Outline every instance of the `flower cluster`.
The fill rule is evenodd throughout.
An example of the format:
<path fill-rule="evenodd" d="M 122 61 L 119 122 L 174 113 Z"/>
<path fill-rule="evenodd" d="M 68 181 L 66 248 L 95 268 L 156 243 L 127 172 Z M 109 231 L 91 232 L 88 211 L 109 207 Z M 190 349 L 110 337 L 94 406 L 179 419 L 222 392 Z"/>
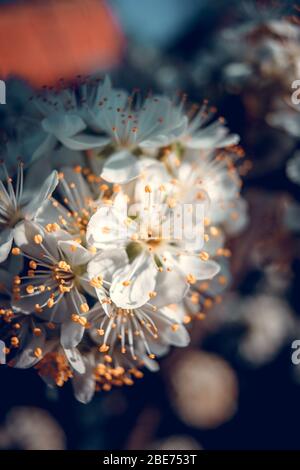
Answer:
<path fill-rule="evenodd" d="M 245 202 L 240 198 L 241 181 L 236 163 L 244 154 L 238 145 L 238 136 L 229 134 L 223 119 L 214 119 L 214 111 L 206 104 L 186 110 L 185 100 L 172 100 L 163 96 L 148 95 L 143 101 L 137 92 L 130 94 L 113 88 L 107 77 L 103 82 L 82 83 L 76 88 L 63 88 L 59 92 L 47 89 L 32 103 L 36 108 L 29 140 L 34 158 L 23 184 L 23 165 L 19 161 L 17 174 L 11 179 L 3 162 L 0 194 L 1 262 L 1 337 L 4 341 L 8 365 L 19 368 L 34 367 L 49 386 L 61 386 L 71 378 L 77 400 L 89 402 L 95 390 L 110 390 L 112 386 L 131 385 L 136 378 L 142 377 L 142 367 L 157 371 L 156 358 L 166 353 L 171 346 L 185 347 L 189 342 L 188 326 L 194 318 L 203 318 L 205 311 L 217 301 L 230 279 L 228 264 L 229 251 L 224 245 L 226 234 L 238 233 L 244 226 L 247 219 Z"/>
<path fill-rule="evenodd" d="M 299 78 L 300 29 L 299 14 L 297 7 L 290 12 L 285 8 L 280 8 L 280 5 L 263 5 L 258 2 L 255 7 L 251 2 L 245 3 L 238 8 L 242 20 L 223 29 L 215 36 L 206 52 L 201 51 L 192 67 L 191 73 L 196 85 L 208 87 L 217 75 L 225 91 L 235 95 L 241 95 L 246 111 L 251 117 L 267 119 L 268 123 L 273 126 L 282 128 L 295 137 L 299 136 L 299 118 L 297 112 L 297 106 L 293 105 L 291 98 L 293 92 L 292 83 Z"/>

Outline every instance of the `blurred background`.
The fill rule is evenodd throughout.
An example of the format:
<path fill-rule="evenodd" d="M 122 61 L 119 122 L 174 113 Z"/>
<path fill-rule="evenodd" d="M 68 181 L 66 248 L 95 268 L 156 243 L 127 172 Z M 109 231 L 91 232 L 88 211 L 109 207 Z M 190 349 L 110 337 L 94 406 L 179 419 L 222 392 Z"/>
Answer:
<path fill-rule="evenodd" d="M 178 91 L 186 93 L 188 101 L 197 102 L 207 99 L 228 122 L 231 131 L 239 133 L 246 156 L 242 170 L 244 184 L 241 192 L 249 205 L 249 225 L 238 237 L 228 239 L 228 247 L 232 250 L 231 264 L 232 280 L 228 290 L 210 305 L 205 317 L 194 325 L 190 348 L 173 351 L 161 361 L 161 372 L 147 373 L 134 386 L 100 393 L 86 406 L 75 401 L 69 384 L 57 392 L 47 389 L 34 370 L 17 370 L 1 367 L 0 410 L 0 449 L 300 449 L 298 426 L 300 419 L 300 366 L 292 365 L 292 340 L 300 338 L 300 204 L 299 169 L 300 109 L 291 102 L 292 82 L 300 77 L 300 55 L 299 10 L 295 2 L 219 0 L 68 0 L 22 1 L 0 1 L 0 74 L 7 84 L 7 105 L 0 107 L 0 129 L 8 138 L 14 135 L 16 121 L 25 108 L 32 90 L 56 82 L 62 77 L 68 81 L 79 75 L 111 73 L 114 84 L 130 89 L 137 87 L 146 92 L 150 89 L 172 95 Z"/>

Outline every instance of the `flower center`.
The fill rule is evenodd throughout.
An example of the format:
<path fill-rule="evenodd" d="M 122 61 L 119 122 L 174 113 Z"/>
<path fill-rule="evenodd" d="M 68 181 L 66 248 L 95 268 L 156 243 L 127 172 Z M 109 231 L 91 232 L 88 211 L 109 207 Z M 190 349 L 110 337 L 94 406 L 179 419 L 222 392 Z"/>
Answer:
<path fill-rule="evenodd" d="M 72 377 L 72 373 L 66 359 L 64 355 L 59 353 L 51 352 L 52 353 L 47 353 L 35 367 L 38 371 L 38 372 L 41 377 L 52 378 L 56 384 L 56 385 L 60 387 L 64 385 L 64 383 L 68 381 L 68 379 Z"/>
<path fill-rule="evenodd" d="M 75 277 L 70 265 L 64 261 L 60 261 L 57 265 L 54 266 L 52 270 L 53 272 L 53 277 L 57 283 L 60 291 L 61 293 L 70 292 L 74 284 L 74 279 Z"/>
<path fill-rule="evenodd" d="M 146 243 L 149 248 L 150 249 L 155 250 L 158 246 L 162 244 L 163 240 L 161 239 L 152 239 L 146 242 Z"/>
<path fill-rule="evenodd" d="M 143 373 L 139 369 L 143 364 L 139 362 L 131 364 L 129 363 L 126 368 L 118 364 L 119 360 L 114 363 L 112 356 L 105 354 L 94 370 L 94 375 L 96 382 L 96 390 L 110 391 L 113 386 L 119 387 L 125 385 L 129 386 L 133 385 L 135 379 L 139 379 L 143 377 Z M 124 361 L 120 361 L 121 364 Z"/>
<path fill-rule="evenodd" d="M 16 224 L 22 220 L 23 220 L 23 216 L 22 212 L 20 208 L 19 207 L 16 211 L 12 212 L 10 217 L 7 221 L 7 225 L 9 228 L 13 228 Z"/>

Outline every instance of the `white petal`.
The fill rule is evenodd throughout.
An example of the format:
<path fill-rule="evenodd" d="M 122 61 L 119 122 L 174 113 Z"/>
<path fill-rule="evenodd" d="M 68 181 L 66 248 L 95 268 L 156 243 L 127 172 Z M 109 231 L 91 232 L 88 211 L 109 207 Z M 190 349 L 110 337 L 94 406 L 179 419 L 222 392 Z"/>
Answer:
<path fill-rule="evenodd" d="M 87 273 L 85 271 L 82 275 L 78 276 L 77 275 L 78 286 L 79 290 L 86 294 L 90 295 L 92 297 L 96 298 L 97 296 L 95 292 L 95 288 L 90 285 L 90 280 Z"/>
<path fill-rule="evenodd" d="M 7 258 L 11 249 L 12 245 L 13 237 L 13 230 L 9 228 L 7 228 L 0 233 L 0 263 L 4 262 Z"/>
<path fill-rule="evenodd" d="M 57 112 L 43 119 L 42 123 L 42 128 L 47 132 L 55 135 L 59 140 L 61 136 L 64 137 L 68 137 L 73 136 L 87 127 L 84 122 L 77 114 L 63 114 Z"/>
<path fill-rule="evenodd" d="M 87 267 L 87 271 L 90 279 L 91 279 L 100 275 L 106 282 L 111 282 L 116 271 L 125 268 L 128 264 L 128 257 L 126 251 L 123 249 L 113 249 L 111 250 L 106 250 L 97 254 L 89 263 Z"/>
<path fill-rule="evenodd" d="M 72 267 L 80 266 L 86 264 L 90 261 L 93 256 L 94 255 L 80 244 L 74 241 L 58 241 L 58 246 Z"/>
<path fill-rule="evenodd" d="M 49 223 L 59 223 L 60 221 L 59 216 L 61 215 L 65 218 L 69 217 L 68 216 L 68 211 L 62 206 L 59 207 L 59 209 L 53 206 L 52 202 L 49 200 L 47 200 L 39 207 L 34 218 L 34 221 L 38 223 L 40 225 L 45 226 Z"/>
<path fill-rule="evenodd" d="M 217 295 L 221 294 L 223 291 L 227 289 L 230 284 L 232 280 L 232 276 L 231 275 L 229 261 L 225 258 L 218 260 L 220 266 L 220 270 L 217 277 L 216 275 L 209 283 L 206 293 L 214 297 Z M 223 278 L 221 283 L 220 281 L 221 277 Z"/>
<path fill-rule="evenodd" d="M 33 294 L 27 294 L 25 289 L 28 284 L 32 285 L 36 287 L 40 285 L 41 281 L 39 280 L 32 280 L 32 282 L 23 283 L 21 287 L 23 292 L 25 292 L 24 297 L 21 294 L 21 298 L 18 300 L 12 300 L 12 305 L 16 311 L 21 312 L 25 314 L 30 314 L 35 311 L 36 304 L 40 304 L 38 305 L 47 309 L 47 301 L 50 299 L 49 292 L 41 292 L 37 287 Z M 41 315 L 43 315 L 43 318 L 46 318 L 44 310 Z M 50 315 L 52 315 L 53 311 L 52 309 Z M 47 310 L 50 312 L 50 309 Z"/>
<path fill-rule="evenodd" d="M 24 345 L 24 349 L 17 357 L 13 362 L 13 366 L 17 368 L 23 368 L 21 369 L 29 368 L 33 366 L 41 360 L 41 357 L 37 357 L 34 353 L 36 348 L 40 348 L 45 355 L 45 333 L 42 326 L 41 328 L 43 333 L 39 336 L 32 336 L 30 342 Z"/>
<path fill-rule="evenodd" d="M 88 244 L 101 248 L 105 247 L 109 244 L 123 244 L 129 241 L 132 234 L 137 231 L 137 227 L 134 221 L 130 221 L 127 216 L 127 210 L 120 210 L 115 207 L 105 206 L 101 206 L 91 218 L 87 227 L 87 231 L 86 236 Z"/>
<path fill-rule="evenodd" d="M 23 296 L 18 300 L 12 300 L 12 305 L 15 310 L 24 314 L 32 314 L 35 310 L 35 305 L 38 304 L 44 309 L 41 313 L 34 314 L 44 320 L 50 321 L 56 323 L 61 323 L 65 321 L 69 318 L 70 314 L 70 306 L 66 303 L 66 298 L 68 294 L 61 298 L 59 302 L 55 304 L 52 308 L 47 308 L 47 302 L 49 299 L 49 293 L 45 292 L 41 293 L 37 288 L 33 294 L 26 294 L 23 298 Z M 41 281 L 38 279 L 35 280 L 33 279 L 26 282 L 22 283 L 21 288 L 23 293 L 25 290 L 27 285 L 31 284 L 35 286 L 40 285 Z"/>
<path fill-rule="evenodd" d="M 110 296 L 112 300 L 118 307 L 131 309 L 140 307 L 149 301 L 150 297 L 149 293 L 154 291 L 156 281 L 157 269 L 151 257 L 148 253 L 145 252 L 140 255 L 127 267 L 116 272 L 110 290 Z"/>
<path fill-rule="evenodd" d="M 160 368 L 158 362 L 154 361 L 156 360 L 151 359 L 146 355 L 141 355 L 141 360 L 142 360 L 145 367 L 152 372 L 157 372 Z"/>
<path fill-rule="evenodd" d="M 163 330 L 162 334 L 160 336 L 163 341 L 174 346 L 181 347 L 186 347 L 190 342 L 190 337 L 185 327 L 181 325 L 179 325 L 175 332 L 171 327 L 168 329 Z"/>
<path fill-rule="evenodd" d="M 105 162 L 101 176 L 106 181 L 120 184 L 128 182 L 134 179 L 140 175 L 141 169 L 140 164 L 135 156 L 131 153 L 125 150 L 122 150 L 111 155 Z"/>
<path fill-rule="evenodd" d="M 60 340 L 63 347 L 67 349 L 70 349 L 77 346 L 80 342 L 83 336 L 85 329 L 82 325 L 70 319 L 62 324 L 61 329 L 61 333 Z"/>
<path fill-rule="evenodd" d="M 217 250 L 223 247 L 224 245 L 225 238 L 224 233 L 221 229 L 217 229 L 219 230 L 215 233 L 209 235 L 209 240 L 204 242 L 203 250 L 207 252 L 212 256 L 216 255 Z"/>
<path fill-rule="evenodd" d="M 180 302 L 185 296 L 189 288 L 189 284 L 185 281 L 185 276 L 176 270 L 174 269 L 169 272 L 165 270 L 157 274 L 156 281 L 156 286 L 155 288 L 157 295 L 151 303 L 159 308 L 166 305 L 171 304 L 176 304 Z"/>
<path fill-rule="evenodd" d="M 224 223 L 224 227 L 227 234 L 236 235 L 243 231 L 249 222 L 248 207 L 247 201 L 241 198 L 240 198 L 235 201 L 235 203 L 228 211 L 228 215 Z M 234 217 L 231 215 L 234 214 Z"/>
<path fill-rule="evenodd" d="M 110 143 L 110 138 L 82 133 L 69 137 L 61 136 L 59 140 L 60 140 L 62 144 L 69 148 L 73 150 L 80 151 L 96 148 L 100 148 L 104 147 Z"/>
<path fill-rule="evenodd" d="M 85 365 L 81 355 L 79 351 L 75 348 L 70 348 L 72 349 L 65 349 L 64 351 L 69 362 L 73 369 L 80 374 L 83 374 L 85 371 Z"/>
<path fill-rule="evenodd" d="M 35 150 L 32 153 L 32 161 L 36 160 L 43 157 L 46 153 L 48 153 L 52 150 L 53 150 L 57 142 L 57 141 L 54 135 L 48 133 L 37 148 L 35 146 Z"/>
<path fill-rule="evenodd" d="M 56 187 L 58 183 L 58 175 L 56 171 L 53 171 L 45 181 L 42 186 L 39 192 L 33 196 L 32 200 L 24 209 L 24 213 L 26 218 L 30 219 L 34 217 L 38 210 L 42 205 L 52 194 Z"/>
<path fill-rule="evenodd" d="M 167 145 L 171 142 L 178 139 L 186 130 L 187 124 L 187 118 L 179 107 L 174 105 L 170 99 L 164 96 L 158 96 L 153 96 L 146 99 L 139 114 L 138 137 L 137 135 L 141 147 L 158 147 Z"/>
<path fill-rule="evenodd" d="M 222 123 L 218 121 L 213 121 L 210 125 L 195 132 L 187 142 L 188 148 L 199 149 L 205 149 L 222 148 L 227 146 L 232 145 L 238 144 L 239 140 L 239 136 L 236 134 L 228 134 L 228 130 Z"/>
<path fill-rule="evenodd" d="M 160 340 L 167 344 L 169 344 L 180 347 L 186 347 L 190 341 L 190 337 L 185 327 L 177 322 L 177 318 L 174 316 L 174 312 L 170 308 L 164 307 L 158 311 L 157 320 L 155 317 L 155 322 L 157 327 L 159 331 L 159 336 Z M 173 328 L 173 324 L 177 324 L 177 329 Z"/>
<path fill-rule="evenodd" d="M 95 392 L 95 380 L 93 376 L 92 372 L 89 371 L 84 374 L 79 374 L 75 373 L 72 379 L 72 383 L 74 391 L 75 398 L 81 403 L 86 404 L 90 402 Z"/>
<path fill-rule="evenodd" d="M 26 201 L 30 202 L 32 198 L 32 195 L 37 193 L 41 188 L 42 183 L 45 182 L 51 173 L 53 168 L 52 163 L 52 159 L 46 158 L 48 157 L 44 155 L 37 160 L 33 162 L 28 169 L 24 183 L 24 186 L 22 196 L 22 201 Z"/>
<path fill-rule="evenodd" d="M 218 273 L 220 269 L 219 265 L 214 261 L 210 260 L 206 261 L 202 261 L 199 257 L 190 255 L 181 255 L 178 261 L 180 267 L 183 272 L 187 275 L 191 274 L 193 276 L 198 280 L 210 279 Z"/>
<path fill-rule="evenodd" d="M 172 178 L 168 172 L 164 164 L 152 158 L 144 158 L 146 157 L 140 159 L 141 169 L 141 177 L 135 182 L 134 195 L 136 201 L 144 202 L 146 196 L 149 201 L 150 196 L 154 203 L 158 203 L 162 201 L 162 194 L 161 187 L 162 185 L 166 186 L 170 182 Z M 145 195 L 145 185 L 150 185 L 152 192 Z"/>
<path fill-rule="evenodd" d="M 81 173 L 76 171 L 72 167 L 68 166 L 68 167 L 63 166 L 61 169 L 64 179 L 65 183 L 69 186 L 71 185 L 75 185 L 76 191 L 76 204 L 80 207 L 85 208 L 88 200 L 93 198 L 92 191 L 91 193 L 90 187 L 87 181 Z M 61 184 L 60 186 L 59 184 L 58 189 L 62 196 L 63 197 L 66 195 Z M 78 198 L 78 203 L 77 201 Z"/>
<path fill-rule="evenodd" d="M 65 294 L 64 298 L 65 298 L 67 303 L 68 309 L 68 317 L 63 323 L 61 327 L 61 336 L 60 338 L 62 346 L 67 349 L 70 349 L 76 346 L 81 340 L 83 336 L 85 329 L 80 323 L 75 322 L 71 319 L 72 313 L 79 313 L 80 316 L 85 316 L 80 314 L 80 306 L 86 303 L 86 300 L 84 296 L 80 294 L 76 287 L 71 290 L 70 294 Z"/>
<path fill-rule="evenodd" d="M 52 234 L 45 233 L 43 229 L 37 224 L 31 221 L 26 221 L 27 220 L 18 224 L 14 229 L 14 238 L 17 245 L 28 255 L 44 261 L 44 248 L 34 242 L 35 235 L 41 235 L 43 238 L 43 245 L 51 254 L 55 260 L 59 260 L 59 253 L 57 247 L 57 238 Z"/>

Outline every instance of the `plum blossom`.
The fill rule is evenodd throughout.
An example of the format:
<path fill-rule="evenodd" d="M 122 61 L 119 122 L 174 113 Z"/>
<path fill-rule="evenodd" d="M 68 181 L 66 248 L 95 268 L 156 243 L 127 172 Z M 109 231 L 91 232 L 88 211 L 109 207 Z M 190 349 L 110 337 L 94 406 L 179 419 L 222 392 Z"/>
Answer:
<path fill-rule="evenodd" d="M 15 185 L 13 185 L 13 180 L 8 174 L 5 163 L 1 161 L 1 169 L 5 182 L 0 181 L 0 263 L 6 260 L 12 247 L 14 236 L 14 229 L 17 223 L 23 220 L 31 220 L 36 217 L 38 211 L 51 195 L 58 183 L 57 172 L 53 171 L 48 177 L 38 190 L 31 194 L 28 187 L 24 186 L 23 169 L 23 164 L 19 160 L 17 175 Z"/>
<path fill-rule="evenodd" d="M 168 314 L 165 308 L 171 301 L 179 301 L 185 296 L 185 290 L 176 286 L 170 286 L 171 293 L 165 290 L 166 274 L 159 271 L 156 291 L 148 291 L 142 304 L 142 299 L 134 304 L 133 308 L 124 308 L 124 303 L 119 291 L 115 287 L 119 272 L 131 270 L 126 251 L 121 249 L 113 249 L 109 251 L 99 252 L 89 263 L 87 268 L 91 283 L 95 288 L 101 307 L 97 304 L 90 314 L 90 320 L 93 324 L 98 323 L 98 342 L 102 344 L 100 351 L 105 352 L 114 347 L 115 342 L 120 341 L 120 350 L 125 353 L 128 347 L 133 358 L 136 357 L 135 337 L 138 337 L 138 342 L 143 344 L 144 353 L 152 357 L 151 343 L 182 346 L 188 344 L 188 335 L 184 328 L 178 323 L 177 318 Z M 151 285 L 144 281 L 143 289 L 151 289 Z M 122 284 L 123 288 L 130 287 L 125 280 Z"/>
<path fill-rule="evenodd" d="M 66 232 L 56 233 L 49 233 L 40 226 L 31 222 L 23 222 L 16 227 L 15 234 L 15 240 L 24 255 L 29 261 L 29 269 L 26 276 L 16 276 L 14 281 L 15 287 L 12 305 L 15 310 L 29 315 L 34 312 L 36 316 L 41 316 L 51 322 L 62 324 L 61 333 L 61 342 L 64 347 L 69 348 L 74 347 L 81 341 L 86 323 L 85 315 L 89 309 L 84 293 L 88 283 L 85 274 L 84 267 L 93 255 L 80 244 L 71 240 Z"/>
<path fill-rule="evenodd" d="M 109 99 L 104 101 L 101 105 L 101 111 L 99 114 L 99 121 L 103 130 L 110 138 L 110 144 L 113 146 L 114 150 L 107 160 L 105 161 L 101 175 L 104 179 L 110 182 L 123 183 L 130 181 L 138 176 L 141 171 L 138 155 L 156 150 L 161 147 L 166 146 L 177 140 L 185 130 L 187 126 L 187 118 L 182 112 L 170 99 L 163 96 L 148 96 L 140 106 L 133 104 L 133 97 L 129 96 L 125 103 L 114 102 L 111 104 Z"/>
<path fill-rule="evenodd" d="M 157 279 L 158 273 L 165 273 L 168 284 L 180 292 L 186 290 L 188 285 L 199 280 L 213 277 L 219 270 L 217 263 L 208 259 L 208 254 L 202 250 L 203 241 L 201 236 L 203 216 L 201 209 L 197 215 L 197 207 L 192 205 L 186 207 L 173 197 L 169 199 L 165 187 L 161 184 L 157 190 L 146 183 L 143 193 L 138 192 L 142 200 L 132 206 L 131 216 L 127 215 L 124 204 L 127 200 L 126 195 L 119 194 L 114 203 L 101 206 L 90 220 L 87 230 L 87 239 L 89 244 L 101 249 L 108 247 L 124 247 L 133 259 L 129 265 L 121 270 L 116 271 L 112 287 L 112 296 L 119 299 L 119 305 L 125 308 L 137 308 L 146 302 L 149 298 L 149 291 L 154 291 L 158 283 Z M 181 217 L 186 209 L 192 210 L 186 218 Z M 185 221 L 183 230 L 178 226 Z M 152 203 L 156 200 L 160 203 Z M 199 207 L 202 208 L 202 202 Z"/>
<path fill-rule="evenodd" d="M 213 120 L 214 111 L 205 102 L 203 107 L 187 109 L 185 101 L 151 94 L 143 100 L 139 93 L 114 89 L 107 76 L 104 81 L 83 81 L 72 87 L 62 85 L 56 90 L 45 89 L 32 103 L 35 110 L 30 118 L 29 136 L 23 134 L 22 149 L 31 149 L 33 164 L 27 170 L 26 186 L 23 186 L 23 165 L 19 163 L 15 182 L 9 177 L 5 165 L 1 166 L 5 181 L 0 182 L 0 264 L 1 293 L 0 314 L 0 338 L 5 341 L 8 365 L 18 368 L 34 368 L 48 385 L 61 387 L 70 380 L 76 398 L 83 403 L 90 402 L 95 391 L 109 391 L 113 386 L 130 385 L 142 377 L 144 367 L 154 372 L 159 369 L 159 359 L 173 347 L 187 347 L 190 339 L 188 329 L 195 318 L 203 319 L 207 310 L 219 301 L 231 278 L 228 260 L 230 252 L 226 247 L 226 236 L 241 230 L 247 222 L 247 203 L 240 197 L 241 181 L 237 161 L 241 154 L 237 135 L 230 133 L 223 119 Z M 11 273 L 5 276 L 5 267 Z"/>

